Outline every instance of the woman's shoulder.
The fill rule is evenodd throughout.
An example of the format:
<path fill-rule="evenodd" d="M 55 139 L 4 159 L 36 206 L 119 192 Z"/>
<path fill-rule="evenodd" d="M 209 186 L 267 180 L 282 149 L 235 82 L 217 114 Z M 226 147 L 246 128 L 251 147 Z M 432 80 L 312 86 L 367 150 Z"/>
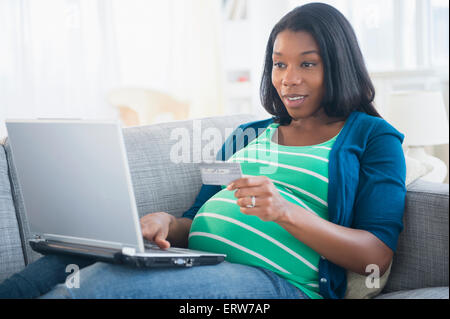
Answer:
<path fill-rule="evenodd" d="M 242 124 L 237 127 L 228 137 L 229 140 L 235 138 L 233 137 L 253 136 L 253 138 L 255 138 L 271 125 L 274 123 L 274 118 L 267 118 L 269 119 L 258 120 L 245 123 Z"/>
<path fill-rule="evenodd" d="M 270 118 L 259 120 L 249 122 L 241 124 L 238 128 L 240 128 L 244 130 L 247 128 L 265 128 L 274 123 L 274 117 Z"/>
<path fill-rule="evenodd" d="M 274 122 L 274 118 L 267 118 L 269 119 L 258 120 L 241 124 L 227 137 L 221 149 L 217 155 L 216 159 L 222 160 L 222 161 L 226 160 L 238 150 L 236 146 L 244 147 L 252 140 L 258 136 L 260 132 L 267 128 L 268 126 Z"/>
<path fill-rule="evenodd" d="M 370 133 L 366 136 L 370 137 L 374 137 L 380 135 L 389 134 L 399 138 L 402 142 L 404 137 L 405 136 L 389 123 L 386 119 L 368 114 L 360 111 L 356 111 L 351 114 L 355 117 L 351 127 L 355 134 L 359 134 L 362 132 Z"/>

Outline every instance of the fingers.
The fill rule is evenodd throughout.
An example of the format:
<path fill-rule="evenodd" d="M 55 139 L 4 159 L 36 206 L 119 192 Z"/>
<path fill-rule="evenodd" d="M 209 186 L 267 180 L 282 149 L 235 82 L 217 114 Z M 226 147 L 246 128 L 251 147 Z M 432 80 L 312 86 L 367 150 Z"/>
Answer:
<path fill-rule="evenodd" d="M 242 208 L 249 208 L 255 210 L 252 208 L 261 208 L 270 207 L 273 203 L 273 199 L 270 197 L 261 197 L 255 196 L 255 206 L 253 207 L 249 207 L 253 205 L 251 196 L 246 196 L 248 197 L 244 197 L 237 199 L 236 204 Z"/>
<path fill-rule="evenodd" d="M 248 207 L 252 206 L 252 198 L 250 197 L 242 197 L 244 198 L 239 198 L 236 202 L 237 205 L 241 207 Z M 264 205 L 263 204 L 263 199 L 256 196 L 255 197 L 255 206 L 251 208 Z"/>
<path fill-rule="evenodd" d="M 243 214 L 252 216 L 256 216 L 263 221 L 270 221 L 274 220 L 273 213 L 272 215 L 271 211 L 266 208 L 262 207 L 258 207 L 252 208 L 241 207 L 240 210 Z"/>
<path fill-rule="evenodd" d="M 166 240 L 168 234 L 169 228 L 169 224 L 168 220 L 159 214 L 150 214 L 145 216 L 140 220 L 141 226 L 142 236 L 148 240 L 153 242 L 157 245 L 162 249 L 166 249 L 170 247 L 170 242 Z"/>
<path fill-rule="evenodd" d="M 252 196 L 261 197 L 270 196 L 271 192 L 270 187 L 269 185 L 261 185 L 263 186 L 251 187 L 239 188 L 234 192 L 234 196 L 239 199 L 239 198 L 243 198 Z"/>
<path fill-rule="evenodd" d="M 170 248 L 170 242 L 166 240 L 167 236 L 167 231 L 163 230 L 162 230 L 156 234 L 154 238 L 154 242 L 162 249 L 166 249 Z"/>
<path fill-rule="evenodd" d="M 168 228 L 164 227 L 155 223 L 153 224 L 149 223 L 151 224 L 146 224 L 142 229 L 142 233 L 143 237 L 150 241 L 155 243 L 155 244 L 162 249 L 166 249 L 170 247 L 170 243 L 166 240 L 168 233 Z"/>
<path fill-rule="evenodd" d="M 286 209 L 282 207 L 287 207 L 287 202 L 279 193 L 272 181 L 267 176 L 249 176 L 233 181 L 227 188 L 227 190 L 235 190 L 234 195 L 237 199 L 236 204 L 240 206 L 240 210 L 243 214 L 257 216 L 263 221 L 275 221 L 277 220 L 286 214 Z M 253 207 L 252 196 L 255 196 L 255 204 Z"/>
<path fill-rule="evenodd" d="M 160 226 L 152 223 L 146 222 L 148 223 L 143 224 L 141 223 L 142 236 L 148 240 L 153 241 L 158 230 Z"/>
<path fill-rule="evenodd" d="M 227 187 L 228 190 L 234 190 L 234 189 L 260 186 L 264 184 L 268 184 L 272 182 L 270 180 L 268 177 L 264 176 L 247 176 L 245 177 L 244 177 L 234 181 L 229 185 Z"/>
<path fill-rule="evenodd" d="M 271 180 L 265 176 L 249 176 L 234 181 L 226 188 L 229 190 L 236 190 L 234 194 L 235 197 L 240 198 L 251 196 L 262 196 L 260 197 L 269 196 L 274 192 L 274 186 Z"/>

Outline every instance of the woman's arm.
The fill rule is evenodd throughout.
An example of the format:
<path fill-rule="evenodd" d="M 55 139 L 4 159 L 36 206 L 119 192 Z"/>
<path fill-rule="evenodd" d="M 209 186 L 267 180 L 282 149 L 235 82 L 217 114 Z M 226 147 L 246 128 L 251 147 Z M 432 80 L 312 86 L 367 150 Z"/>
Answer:
<path fill-rule="evenodd" d="M 374 264 L 378 265 L 381 277 L 388 268 L 393 254 L 392 250 L 376 237 L 366 230 L 354 229 L 334 224 L 311 213 L 301 207 L 286 200 L 281 196 L 269 178 L 262 176 L 248 176 L 235 181 L 227 187 L 228 191 L 236 189 L 234 195 L 238 198 L 237 202 L 242 213 L 257 216 L 263 220 L 276 222 L 299 240 L 333 263 L 351 271 L 364 275 L 367 265 Z M 251 196 L 256 196 L 256 206 L 252 208 L 245 207 L 251 204 Z"/>
<path fill-rule="evenodd" d="M 188 218 L 177 218 L 171 215 L 170 215 L 172 220 L 169 226 L 169 231 L 167 239 L 174 246 L 188 248 L 188 237 L 190 229 L 192 223 L 192 219 Z"/>
<path fill-rule="evenodd" d="M 380 276 L 382 276 L 389 266 L 393 255 L 393 251 L 374 235 L 367 231 L 340 226 L 323 219 L 317 216 L 297 205 L 288 202 L 289 208 L 284 215 L 279 218 L 276 222 L 299 240 L 333 263 L 351 271 L 363 275 L 367 275 L 366 270 L 367 265 L 374 264 L 379 267 Z"/>

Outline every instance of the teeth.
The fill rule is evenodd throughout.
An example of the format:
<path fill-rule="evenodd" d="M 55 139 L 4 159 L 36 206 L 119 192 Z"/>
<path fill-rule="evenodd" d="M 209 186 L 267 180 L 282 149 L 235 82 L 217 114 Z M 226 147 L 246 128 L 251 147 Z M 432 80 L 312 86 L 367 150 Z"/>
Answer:
<path fill-rule="evenodd" d="M 304 96 L 298 96 L 300 97 L 289 98 L 288 96 L 288 100 L 293 101 L 299 100 L 304 98 Z"/>

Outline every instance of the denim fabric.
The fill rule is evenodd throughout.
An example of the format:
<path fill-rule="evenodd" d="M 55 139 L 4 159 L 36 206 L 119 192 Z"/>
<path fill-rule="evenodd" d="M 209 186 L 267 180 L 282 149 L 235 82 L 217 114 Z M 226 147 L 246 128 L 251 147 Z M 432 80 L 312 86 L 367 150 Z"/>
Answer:
<path fill-rule="evenodd" d="M 61 284 L 41 298 L 45 299 L 62 298 L 98 298 L 167 299 L 243 299 L 310 299 L 297 288 L 272 272 L 265 269 L 224 262 L 220 264 L 211 266 L 200 266 L 189 268 L 164 268 L 142 269 L 99 262 L 80 270 L 80 288 L 68 288 L 65 284 Z"/>
<path fill-rule="evenodd" d="M 93 263 L 95 261 L 88 259 L 70 256 L 60 255 L 47 255 L 30 264 L 25 268 L 4 281 L 0 285 L 0 299 L 25 299 L 36 298 L 48 292 L 58 284 L 64 282 L 70 273 L 66 271 L 66 267 L 71 264 L 77 265 L 80 269 Z"/>

